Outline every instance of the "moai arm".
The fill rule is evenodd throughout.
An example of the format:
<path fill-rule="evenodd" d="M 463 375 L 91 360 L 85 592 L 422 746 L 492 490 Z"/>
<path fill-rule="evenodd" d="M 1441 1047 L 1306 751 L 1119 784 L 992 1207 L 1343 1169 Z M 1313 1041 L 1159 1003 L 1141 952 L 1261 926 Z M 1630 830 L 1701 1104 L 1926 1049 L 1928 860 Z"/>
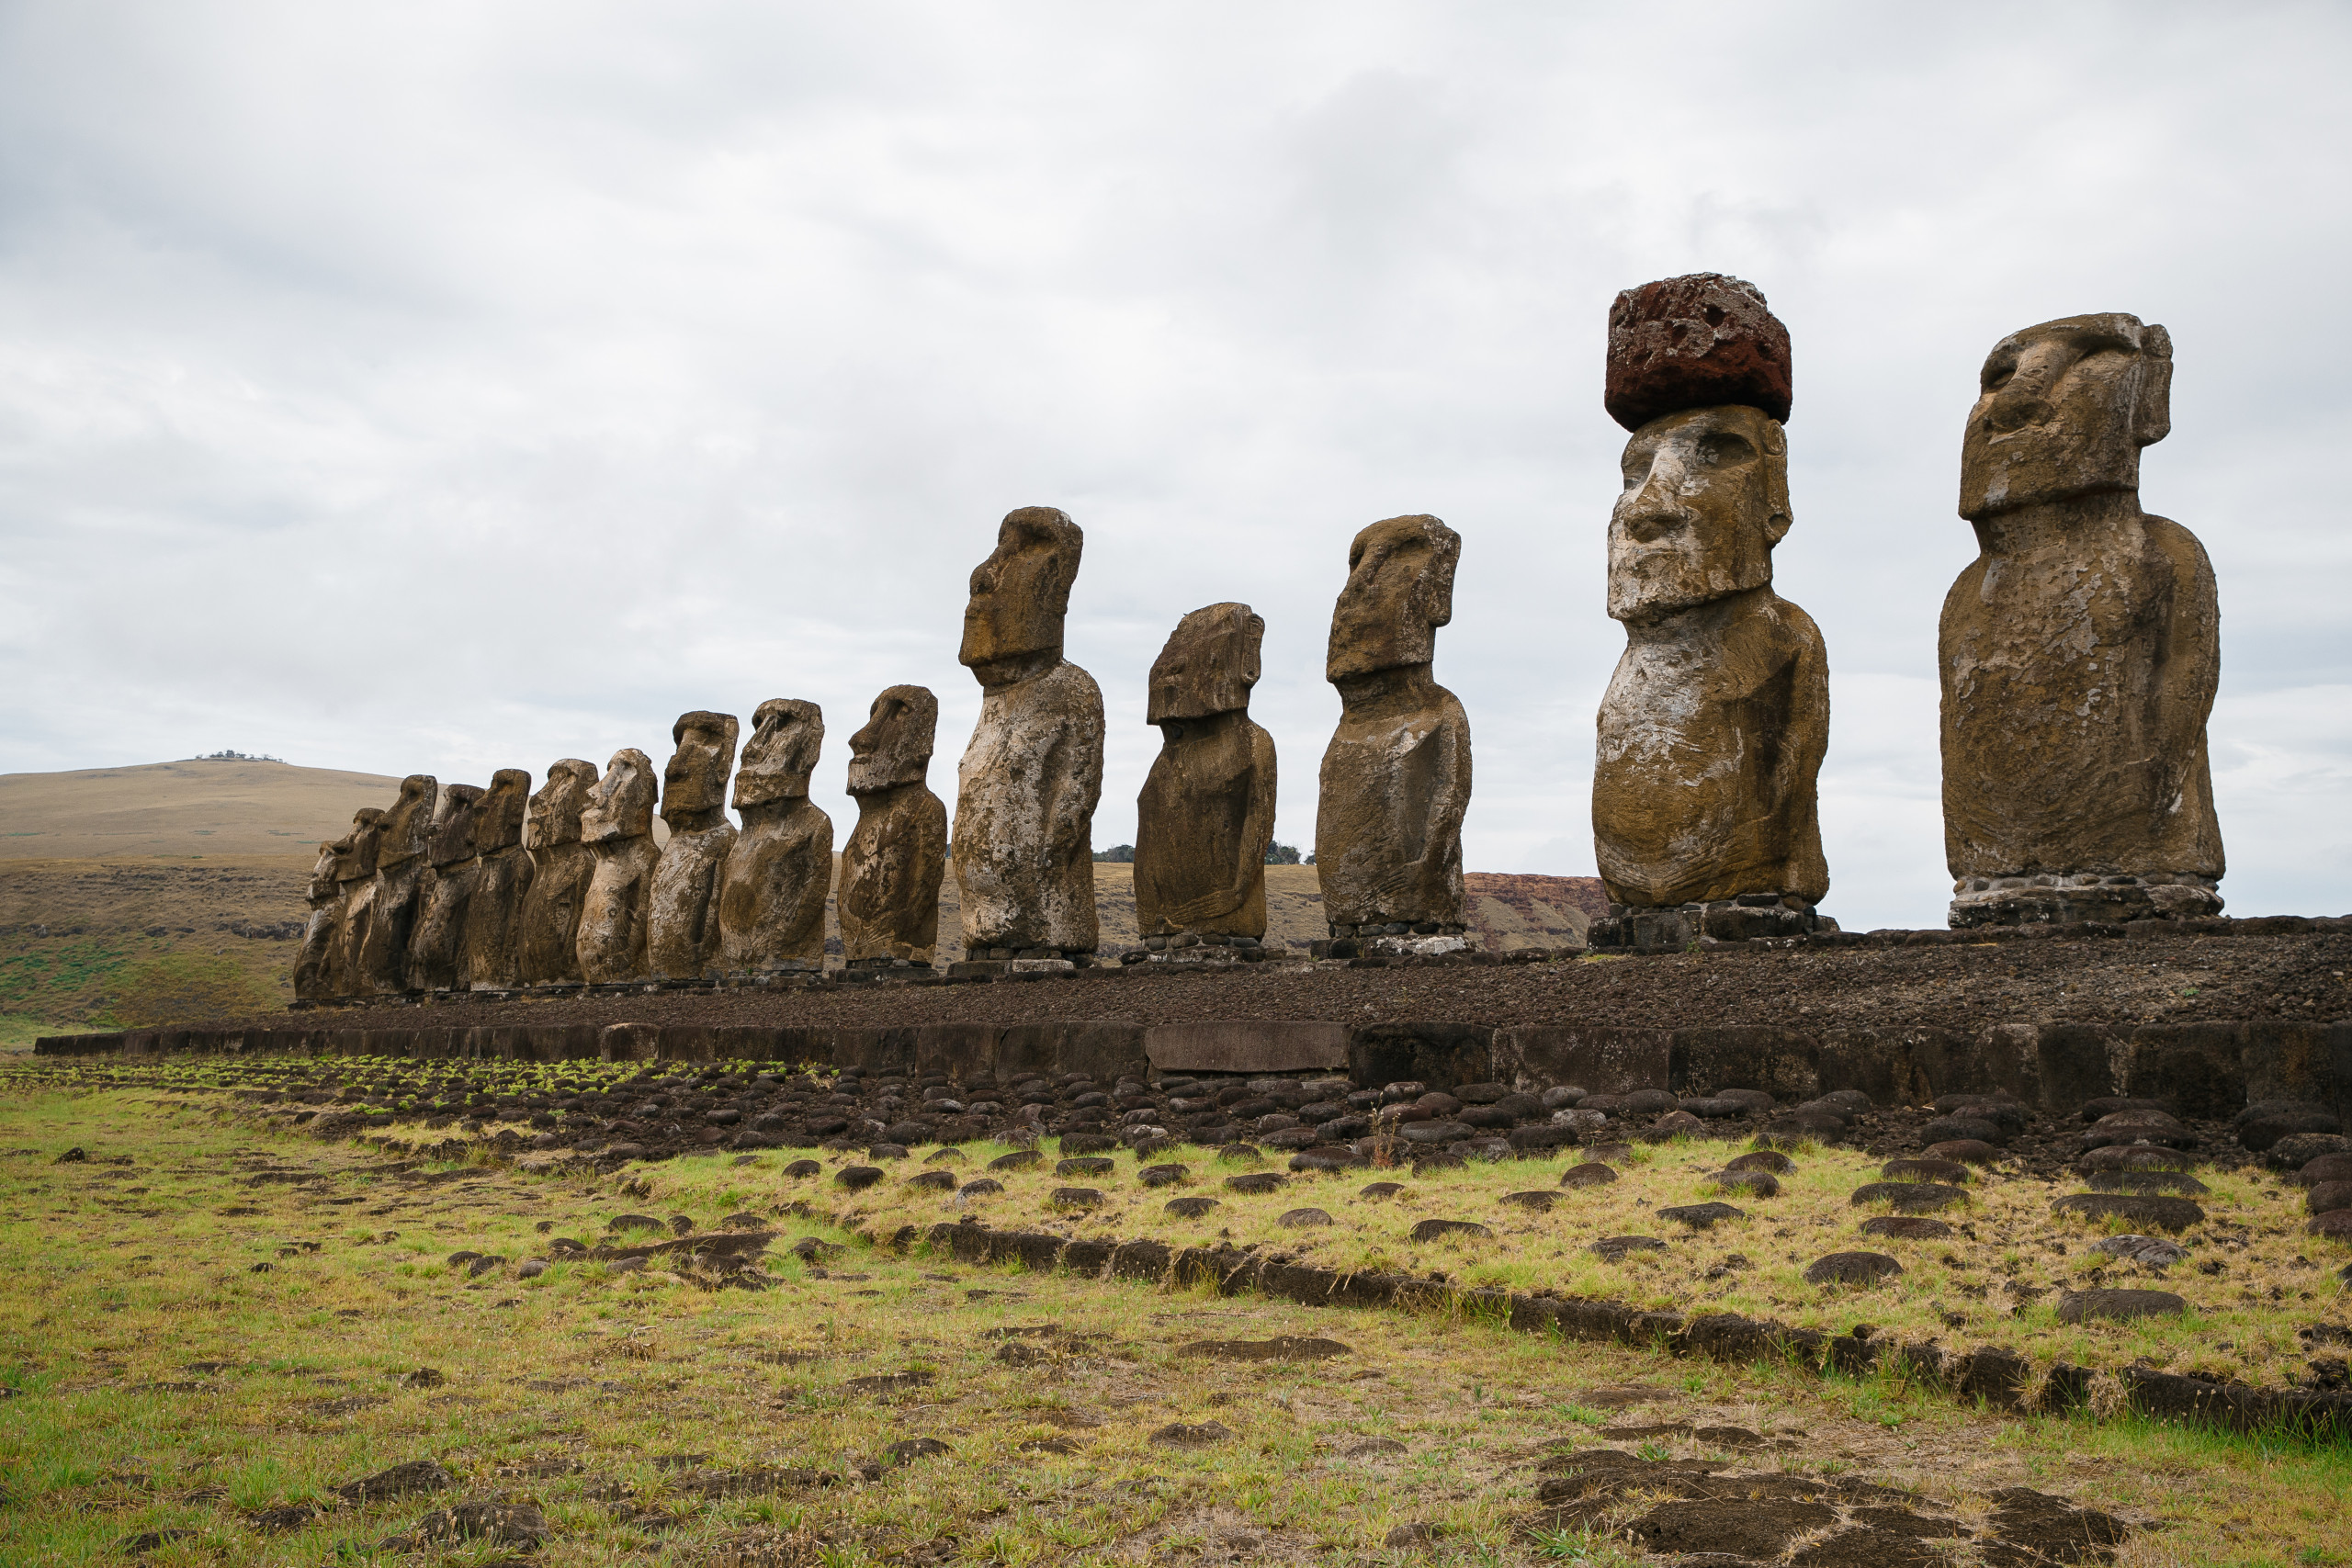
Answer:
<path fill-rule="evenodd" d="M 2154 688 L 2154 739 L 2161 750 L 2157 761 L 2173 760 L 2177 774 L 2183 766 L 2201 774 L 2208 770 L 2203 737 L 2217 692 L 2220 670 L 2218 587 L 2208 555 L 2193 533 L 2169 519 L 2149 514 L 2144 524 L 2151 549 L 2170 567 L 2172 580 L 2157 665 L 2164 674 Z M 2176 776 L 2154 803 L 2159 811 L 2167 809 L 2188 782 Z M 2212 834 L 2211 875 L 2222 875 L 2222 845 Z M 2188 761 L 2188 737 L 2197 737 L 2194 761 Z M 2194 781 L 2210 791 L 2209 779 Z M 2204 870 L 2202 866 L 2165 869 Z"/>
<path fill-rule="evenodd" d="M 1800 635 L 1792 660 L 1792 706 L 1771 784 L 1777 815 L 1784 819 L 1785 885 L 1781 891 L 1799 893 L 1816 901 L 1826 895 L 1829 883 L 1818 827 L 1817 773 L 1826 754 L 1829 728 L 1830 699 L 1826 644 L 1810 617 L 1791 604 L 1786 607 Z"/>
<path fill-rule="evenodd" d="M 1064 671 L 1077 676 L 1069 706 L 1057 724 L 1043 774 L 1053 789 L 1046 814 L 1048 840 L 1056 863 L 1070 855 L 1091 860 L 1091 819 L 1100 799 L 1103 761 L 1104 711 L 1099 689 L 1091 677 L 1069 665 Z"/>

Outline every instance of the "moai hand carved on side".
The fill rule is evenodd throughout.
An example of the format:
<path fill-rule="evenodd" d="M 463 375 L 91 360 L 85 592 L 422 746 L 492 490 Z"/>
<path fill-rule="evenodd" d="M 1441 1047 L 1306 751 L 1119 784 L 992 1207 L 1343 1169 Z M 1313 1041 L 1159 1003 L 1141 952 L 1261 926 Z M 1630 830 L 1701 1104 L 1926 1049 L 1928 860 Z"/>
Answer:
<path fill-rule="evenodd" d="M 573 983 L 582 980 L 577 950 L 577 931 L 596 862 L 593 852 L 582 841 L 582 813 L 599 779 L 595 766 L 581 759 L 562 759 L 551 764 L 546 783 L 529 800 L 526 843 L 534 869 L 521 906 L 518 943 L 521 984 L 529 985 Z"/>
<path fill-rule="evenodd" d="M 427 775 L 412 775 L 403 781 L 398 797 L 379 824 L 371 909 L 361 950 L 358 991 L 370 995 L 398 995 L 409 989 L 408 957 L 428 864 L 427 854 L 438 793 L 437 781 Z"/>
<path fill-rule="evenodd" d="M 376 859 L 384 809 L 368 807 L 356 813 L 350 831 L 333 846 L 336 853 L 333 874 L 338 888 L 335 923 L 327 939 L 327 953 L 322 982 L 324 996 L 341 998 L 362 995 L 362 956 L 374 906 Z"/>
<path fill-rule="evenodd" d="M 1792 526 L 1783 424 L 1791 402 L 1788 334 L 1751 284 L 1702 273 L 1624 290 L 1611 310 L 1606 406 L 1633 433 L 1622 457 L 1623 490 L 1612 510 L 1609 536 L 1609 614 L 1626 626 L 1627 641 L 1599 712 L 1592 808 L 1597 861 L 1614 907 L 1589 935 L 1595 945 L 1679 951 L 1702 934 L 1724 939 L 1810 931 L 1829 883 L 1817 825 L 1815 779 L 1828 734 L 1826 649 L 1812 619 L 1772 590 L 1772 550 Z"/>
<path fill-rule="evenodd" d="M 333 997 L 333 948 L 336 924 L 342 912 L 343 892 L 334 873 L 340 851 L 337 842 L 323 842 L 320 845 L 305 895 L 309 912 L 293 971 L 292 983 L 297 1000 L 311 1002 Z"/>
<path fill-rule="evenodd" d="M 732 800 L 743 824 L 726 854 L 716 911 L 721 966 L 727 973 L 750 976 L 823 969 L 826 902 L 832 876 L 831 820 L 808 799 L 809 777 L 820 756 L 824 730 L 821 711 L 815 703 L 771 698 L 755 709 L 752 735 L 743 747 Z"/>
<path fill-rule="evenodd" d="M 461 968 L 461 953 L 467 912 L 480 872 L 475 841 L 476 808 L 486 792 L 478 785 L 454 784 L 440 789 L 426 856 L 428 869 L 422 883 L 418 916 L 411 936 L 408 969 L 410 990 L 444 991 L 466 988 L 469 982 Z"/>
<path fill-rule="evenodd" d="M 478 858 L 473 888 L 467 911 L 459 967 L 467 985 L 473 990 L 510 990 L 521 985 L 521 941 L 523 907 L 535 880 L 535 862 L 521 841 L 530 801 L 531 776 L 526 770 L 505 769 L 494 773 L 489 791 L 475 807 L 473 836 Z"/>
<path fill-rule="evenodd" d="M 2050 321 L 2007 336 L 1991 351 L 1964 434 L 1959 513 L 1974 525 L 1982 554 L 1954 581 L 1940 617 L 1942 793 L 1953 925 L 2209 916 L 2219 912 L 2225 860 L 2211 788 L 2206 728 L 2219 676 L 2218 591 L 2199 541 L 2175 521 L 2143 513 L 2138 496 L 2141 449 L 2168 434 L 2173 347 L 2166 329 L 2116 312 Z"/>
<path fill-rule="evenodd" d="M 1208 937 L 1220 947 L 1238 936 L 1253 943 L 1266 932 L 1264 864 L 1274 825 L 1276 760 L 1272 739 L 1248 716 L 1249 694 L 1259 678 L 1264 622 L 1245 604 L 1227 603 L 1199 609 L 1182 617 L 1151 669 L 1147 721 L 1160 728 L 1164 741 L 1138 796 L 1134 887 L 1140 933 L 1147 939 L 1189 933 Z"/>
<path fill-rule="evenodd" d="M 1083 532 L 1058 509 L 1017 509 L 1002 520 L 996 549 L 973 573 L 958 660 L 973 671 L 984 692 L 981 714 L 961 763 L 953 852 L 967 959 L 1054 960 L 1093 953 L 1099 944 L 1090 831 L 1101 788 L 1105 719 L 1099 689 L 1089 673 L 1063 659 L 1064 617 L 1082 550 Z"/>
<path fill-rule="evenodd" d="M 674 750 L 665 770 L 660 813 L 671 830 L 654 871 L 647 957 L 654 978 L 693 981 L 720 975 L 718 900 L 724 867 L 738 835 L 725 814 L 729 776 L 733 765 L 739 726 L 734 716 L 698 711 L 681 716 L 673 728 Z"/>
<path fill-rule="evenodd" d="M 946 807 L 927 785 L 927 770 L 933 751 L 938 708 L 936 696 L 924 686 L 888 687 L 873 701 L 867 724 L 852 737 L 847 787 L 861 811 L 842 855 L 837 911 L 847 968 L 930 967 L 937 942 L 938 903 L 949 843 Z"/>
<path fill-rule="evenodd" d="M 1455 696 L 1432 679 L 1435 631 L 1449 622 L 1461 536 L 1436 517 L 1418 514 L 1389 518 L 1363 529 L 1350 547 L 1350 574 L 1335 605 L 1327 654 L 1327 677 L 1339 690 L 1344 712 L 1320 764 L 1316 864 L 1332 938 L 1377 942 L 1379 952 L 1442 953 L 1465 948 L 1461 829 L 1472 788 L 1471 737 L 1466 715 Z"/>
<path fill-rule="evenodd" d="M 628 747 L 615 753 L 581 814 L 581 834 L 595 863 L 580 919 L 576 942 L 580 972 L 586 984 L 612 984 L 643 979 L 647 974 L 648 923 L 657 851 L 651 831 L 658 782 L 650 761 L 642 751 Z"/>

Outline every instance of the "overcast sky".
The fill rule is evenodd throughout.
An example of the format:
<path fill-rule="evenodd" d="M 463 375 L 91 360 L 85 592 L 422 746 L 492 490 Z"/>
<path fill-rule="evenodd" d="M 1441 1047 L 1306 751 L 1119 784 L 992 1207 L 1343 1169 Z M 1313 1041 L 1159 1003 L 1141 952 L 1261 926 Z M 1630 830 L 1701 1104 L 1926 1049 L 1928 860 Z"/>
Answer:
<path fill-rule="evenodd" d="M 1778 552 L 1778 589 L 1815 615 L 1828 644 L 1835 714 L 1820 791 L 1833 912 L 1849 928 L 1942 923 L 1934 643 L 1940 596 L 1975 548 L 1954 508 L 1961 426 L 1985 350 L 2010 330 L 2063 314 L 2126 310 L 2172 329 L 2175 434 L 2146 455 L 2143 501 L 2200 536 L 2221 580 L 2224 665 L 2211 749 L 2235 913 L 2352 909 L 2352 537 L 2344 469 L 2352 318 L 2338 292 L 2352 243 L 2352 13 L 2340 6 L 876 5 L 72 4 L 0 4 L 0 773 L 150 761 L 231 746 L 306 764 L 463 780 L 636 745 L 661 761 L 677 713 L 801 696 L 828 716 L 819 798 L 847 837 L 846 740 L 882 686 L 917 682 L 942 698 L 933 787 L 950 802 L 978 689 L 955 659 L 967 579 L 1012 506 L 1060 505 L 1086 529 L 1067 651 L 1102 683 L 1111 725 L 1097 846 L 1125 842 L 1159 736 L 1144 724 L 1143 676 L 1183 612 L 1238 598 L 1269 626 L 1254 712 L 1281 749 L 1280 837 L 1311 845 L 1317 764 L 1339 712 L 1321 656 L 1351 536 L 1379 517 L 1430 511 L 1465 540 L 1437 671 L 1471 715 L 1477 779 L 1464 835 L 1470 869 L 1589 874 L 1593 714 L 1623 638 L 1603 612 L 1604 533 L 1623 434 L 1601 412 L 1605 311 L 1618 288 L 1698 269 L 1752 279 L 1793 333 L 1792 534 Z"/>

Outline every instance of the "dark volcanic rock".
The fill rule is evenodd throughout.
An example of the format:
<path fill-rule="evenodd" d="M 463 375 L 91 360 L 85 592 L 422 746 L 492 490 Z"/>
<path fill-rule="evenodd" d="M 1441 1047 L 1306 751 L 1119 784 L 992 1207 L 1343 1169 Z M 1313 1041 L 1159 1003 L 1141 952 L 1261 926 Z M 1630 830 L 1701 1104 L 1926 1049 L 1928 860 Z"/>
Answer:
<path fill-rule="evenodd" d="M 1868 1284 L 1904 1272 L 1898 1260 L 1885 1255 L 1869 1252 L 1850 1251 L 1831 1254 L 1816 1260 L 1805 1269 L 1803 1278 L 1810 1284 Z"/>
<path fill-rule="evenodd" d="M 1955 1234 L 1952 1227 L 1944 1221 L 1921 1216 L 1891 1215 L 1876 1217 L 1864 1222 L 1860 1228 L 1862 1235 L 1917 1240 L 1947 1238 Z"/>
<path fill-rule="evenodd" d="M 1856 1189 L 1849 1201 L 1855 1207 L 1883 1203 L 1906 1213 L 1924 1213 L 1970 1202 L 1969 1194 L 1962 1188 L 1927 1181 L 1883 1181 L 1865 1184 Z"/>
<path fill-rule="evenodd" d="M 2057 1314 L 2061 1322 L 2077 1324 L 2096 1320 L 2127 1320 L 2154 1315 L 2176 1315 L 2188 1309 L 2185 1299 L 2169 1292 L 2132 1289 L 2094 1289 L 2068 1293 L 2058 1304 Z"/>
<path fill-rule="evenodd" d="M 2188 1199 L 2158 1196 L 2115 1195 L 2086 1193 L 2059 1199 L 2052 1204 L 2054 1213 L 2075 1214 L 2092 1220 L 2113 1218 L 2153 1229 L 2178 1232 L 2202 1223 L 2206 1217 L 2201 1206 Z"/>
<path fill-rule="evenodd" d="M 1732 1170 L 1760 1170 L 1779 1176 L 1792 1174 L 1797 1168 L 1796 1162 L 1784 1153 L 1773 1150 L 1758 1150 L 1742 1155 L 1728 1162 L 1726 1168 Z"/>
<path fill-rule="evenodd" d="M 1620 292 L 1610 311 L 1604 405 L 1611 417 L 1631 432 L 1670 412 L 1727 404 L 1753 405 L 1774 420 L 1786 421 L 1792 402 L 1791 354 L 1787 330 L 1770 310 L 1761 291 L 1741 278 L 1702 272 L 1658 280 Z"/>
<path fill-rule="evenodd" d="M 443 1490 L 457 1484 L 454 1476 L 435 1461 L 422 1459 L 397 1465 L 363 1479 L 336 1487 L 335 1493 L 348 1503 L 362 1504 L 384 1501 L 409 1495 Z"/>
<path fill-rule="evenodd" d="M 1967 1183 L 1972 1178 L 1967 1166 L 1956 1161 L 1923 1158 L 1904 1158 L 1887 1161 L 1882 1168 L 1881 1176 L 1887 1180 L 1954 1184 Z"/>
<path fill-rule="evenodd" d="M 1794 1538 L 1838 1523 L 1837 1511 L 1823 1503 L 1788 1499 L 1728 1498 L 1667 1502 L 1634 1520 L 1628 1529 L 1646 1551 L 1719 1554 L 1727 1559 L 1776 1560 Z"/>
<path fill-rule="evenodd" d="M 1614 1263 L 1634 1253 L 1664 1250 L 1667 1243 L 1657 1238 L 1636 1235 L 1623 1235 L 1602 1238 L 1591 1244 L 1589 1249 L 1609 1262 Z"/>
<path fill-rule="evenodd" d="M 1587 1188 L 1610 1184 L 1619 1180 L 1618 1173 L 1608 1165 L 1595 1161 L 1580 1164 L 1565 1170 L 1558 1183 L 1563 1188 Z"/>
<path fill-rule="evenodd" d="M 1726 1203 L 1711 1201 L 1698 1204 L 1665 1207 L 1656 1211 L 1660 1218 L 1669 1220 L 1695 1230 L 1704 1230 L 1724 1221 L 1747 1218 L 1745 1212 Z"/>
<path fill-rule="evenodd" d="M 868 1166 L 849 1166 L 836 1172 L 833 1179 L 836 1185 L 854 1191 L 872 1187 L 883 1179 L 885 1174 L 879 1168 Z"/>
<path fill-rule="evenodd" d="M 1285 1212 L 1277 1218 L 1277 1224 L 1286 1228 L 1308 1228 L 1329 1226 L 1334 1224 L 1331 1216 L 1324 1210 L 1312 1207 L 1303 1207 Z"/>
<path fill-rule="evenodd" d="M 1226 1360 L 1250 1362 L 1317 1360 L 1352 1353 L 1351 1348 L 1338 1340 L 1317 1337 L 1282 1336 L 1265 1340 L 1208 1340 L 1193 1342 L 1182 1347 L 1180 1355 Z"/>
<path fill-rule="evenodd" d="M 1417 1223 L 1409 1235 L 1413 1242 L 1426 1243 L 1452 1237 L 1476 1238 L 1480 1239 L 1490 1237 L 1492 1233 L 1488 1226 L 1476 1222 L 1446 1219 L 1429 1219 Z"/>
<path fill-rule="evenodd" d="M 1204 1196 L 1189 1196 L 1171 1200 L 1163 1206 L 1166 1213 L 1180 1218 L 1197 1218 L 1221 1206 L 1218 1199 Z"/>

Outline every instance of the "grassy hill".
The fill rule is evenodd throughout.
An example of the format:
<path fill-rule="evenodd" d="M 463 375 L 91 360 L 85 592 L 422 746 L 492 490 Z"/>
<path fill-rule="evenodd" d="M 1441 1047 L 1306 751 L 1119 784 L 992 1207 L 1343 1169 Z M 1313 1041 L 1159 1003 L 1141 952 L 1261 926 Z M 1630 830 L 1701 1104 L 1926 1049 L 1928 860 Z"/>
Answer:
<path fill-rule="evenodd" d="M 65 773 L 0 774 L 0 859 L 62 860 L 163 856 L 177 858 L 296 854 L 308 859 L 319 841 L 339 838 L 363 806 L 390 806 L 400 785 L 397 778 L 253 761 L 188 761 Z"/>

